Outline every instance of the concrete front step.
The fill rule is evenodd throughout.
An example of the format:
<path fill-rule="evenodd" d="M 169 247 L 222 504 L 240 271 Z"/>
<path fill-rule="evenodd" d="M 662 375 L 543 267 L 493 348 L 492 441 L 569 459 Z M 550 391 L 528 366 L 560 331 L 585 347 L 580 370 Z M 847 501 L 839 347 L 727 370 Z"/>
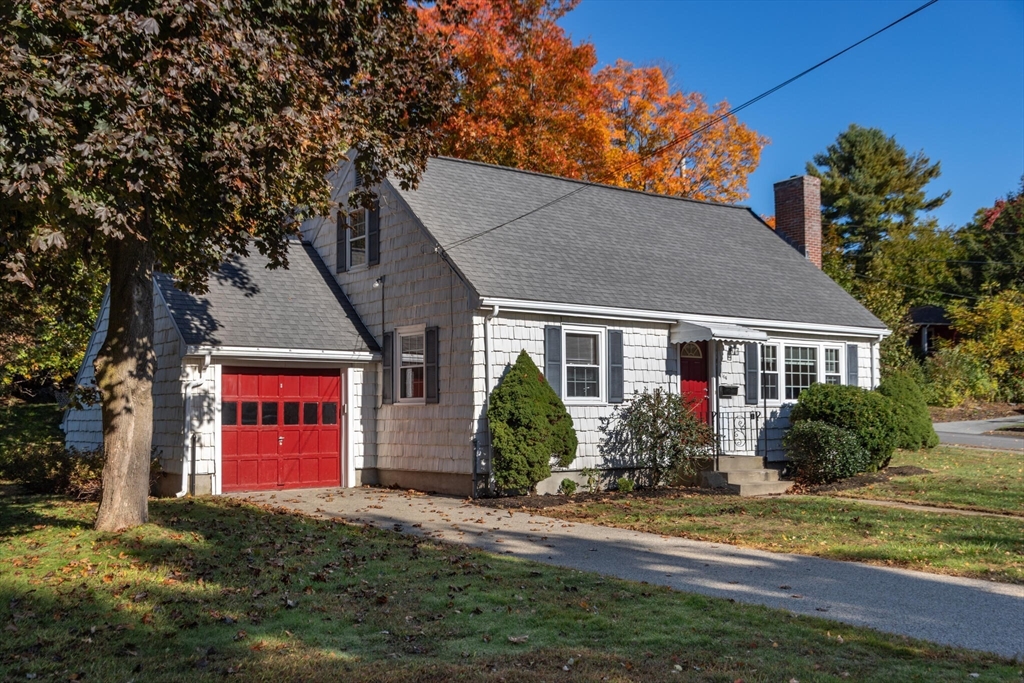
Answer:
<path fill-rule="evenodd" d="M 786 493 L 794 482 L 779 481 L 779 470 L 764 468 L 762 458 L 747 456 L 719 456 L 717 470 L 703 472 L 701 478 L 702 486 L 714 488 L 726 488 L 741 496 L 754 496 Z"/>

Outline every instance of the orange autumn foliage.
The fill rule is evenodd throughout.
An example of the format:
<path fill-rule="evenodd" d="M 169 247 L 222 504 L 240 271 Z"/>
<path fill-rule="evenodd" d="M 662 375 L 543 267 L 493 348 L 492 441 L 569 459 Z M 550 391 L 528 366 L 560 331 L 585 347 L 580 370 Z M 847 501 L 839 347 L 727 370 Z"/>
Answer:
<path fill-rule="evenodd" d="M 761 149 L 769 141 L 731 116 L 702 132 L 650 157 L 668 142 L 685 136 L 729 109 L 726 101 L 710 107 L 701 94 L 673 90 L 660 67 L 636 67 L 622 60 L 595 73 L 596 51 L 590 42 L 575 43 L 556 22 L 575 7 L 579 0 L 452 0 L 420 10 L 424 30 L 438 32 L 451 44 L 460 75 L 456 113 L 441 129 L 441 154 L 654 192 L 732 203 L 747 197 L 747 178 L 759 163 Z"/>
<path fill-rule="evenodd" d="M 579 0 L 454 0 L 448 4 L 461 14 L 462 21 L 448 23 L 436 5 L 421 11 L 421 21 L 427 31 L 438 31 L 451 43 L 460 77 L 457 111 L 442 129 L 441 154 L 569 177 L 594 179 L 606 172 L 605 157 L 609 135 L 592 74 L 597 59 L 591 43 L 575 44 L 555 22 L 576 5 Z"/>
<path fill-rule="evenodd" d="M 609 153 L 615 173 L 610 182 L 622 186 L 656 193 L 733 203 L 747 197 L 747 177 L 759 164 L 761 148 L 769 141 L 730 116 L 713 123 L 730 109 L 725 100 L 711 108 L 700 93 L 671 90 L 664 72 L 658 67 L 637 67 L 621 60 L 597 73 L 596 79 L 601 89 L 603 107 L 611 122 L 611 149 Z"/>

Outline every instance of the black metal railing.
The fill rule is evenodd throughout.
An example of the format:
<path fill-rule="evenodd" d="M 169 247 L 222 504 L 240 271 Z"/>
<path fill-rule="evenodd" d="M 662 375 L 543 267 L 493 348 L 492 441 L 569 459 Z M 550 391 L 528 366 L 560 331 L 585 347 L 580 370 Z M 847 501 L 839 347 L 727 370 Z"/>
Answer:
<path fill-rule="evenodd" d="M 734 454 L 742 454 L 759 455 L 762 430 L 762 413 L 758 411 L 748 410 L 715 411 L 712 422 L 716 446 L 717 455 Z"/>

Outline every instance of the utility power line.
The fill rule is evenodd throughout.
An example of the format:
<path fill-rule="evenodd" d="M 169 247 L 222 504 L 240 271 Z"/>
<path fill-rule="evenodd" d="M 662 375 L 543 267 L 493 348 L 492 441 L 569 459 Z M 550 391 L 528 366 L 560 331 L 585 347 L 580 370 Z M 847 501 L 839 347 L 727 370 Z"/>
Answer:
<path fill-rule="evenodd" d="M 864 275 L 853 274 L 855 277 L 894 286 L 914 289 L 931 293 L 939 294 L 955 298 L 975 300 L 981 300 L 982 297 L 978 297 L 965 295 L 942 291 L 929 288 L 884 280 Z"/>
<path fill-rule="evenodd" d="M 929 0 L 920 6 L 878 30 L 788 79 L 714 118 L 710 121 L 689 132 L 680 135 L 661 146 L 612 172 L 607 178 L 613 177 L 649 159 L 661 154 L 682 142 L 693 138 L 744 109 L 771 95 L 900 23 L 939 1 Z M 602 185 L 597 181 L 589 181 L 583 180 L 578 188 L 544 203 L 539 206 L 502 223 L 460 239 L 445 246 L 438 245 L 435 250 L 441 252 L 456 248 L 540 211 L 577 194 L 588 188 Z"/>

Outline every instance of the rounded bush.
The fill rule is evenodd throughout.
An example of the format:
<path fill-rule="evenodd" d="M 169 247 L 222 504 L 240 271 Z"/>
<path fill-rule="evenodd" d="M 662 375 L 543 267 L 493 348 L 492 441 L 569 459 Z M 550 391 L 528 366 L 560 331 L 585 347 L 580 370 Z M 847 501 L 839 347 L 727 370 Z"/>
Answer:
<path fill-rule="evenodd" d="M 898 424 L 899 436 L 897 447 L 907 449 L 932 448 L 939 444 L 939 439 L 933 427 L 925 398 L 920 386 L 911 375 L 905 372 L 896 372 L 883 379 L 877 390 L 892 401 Z"/>
<path fill-rule="evenodd" d="M 633 491 L 634 487 L 634 482 L 626 477 L 621 477 L 616 480 L 616 486 L 618 491 L 622 493 L 628 493 Z"/>
<path fill-rule="evenodd" d="M 494 479 L 499 492 L 533 492 L 537 483 L 550 476 L 552 459 L 561 467 L 567 467 L 574 460 L 578 443 L 571 416 L 532 360 L 524 349 L 491 395 L 488 412 L 492 440 Z"/>
<path fill-rule="evenodd" d="M 869 466 L 870 456 L 854 432 L 822 421 L 814 420 L 808 420 L 795 423 L 788 431 L 783 441 L 789 458 L 794 465 L 800 479 L 813 484 L 825 484 L 852 476 L 864 471 Z"/>
<path fill-rule="evenodd" d="M 561 482 L 558 490 L 561 495 L 571 496 L 575 494 L 577 490 L 577 483 L 573 480 L 569 478 L 564 478 Z"/>
<path fill-rule="evenodd" d="M 867 469 L 873 472 L 888 465 L 899 439 L 899 426 L 892 401 L 880 393 L 846 385 L 815 384 L 802 392 L 790 415 L 791 423 L 795 424 L 804 421 L 818 421 L 849 430 L 855 434 L 863 447 L 871 455 Z"/>

